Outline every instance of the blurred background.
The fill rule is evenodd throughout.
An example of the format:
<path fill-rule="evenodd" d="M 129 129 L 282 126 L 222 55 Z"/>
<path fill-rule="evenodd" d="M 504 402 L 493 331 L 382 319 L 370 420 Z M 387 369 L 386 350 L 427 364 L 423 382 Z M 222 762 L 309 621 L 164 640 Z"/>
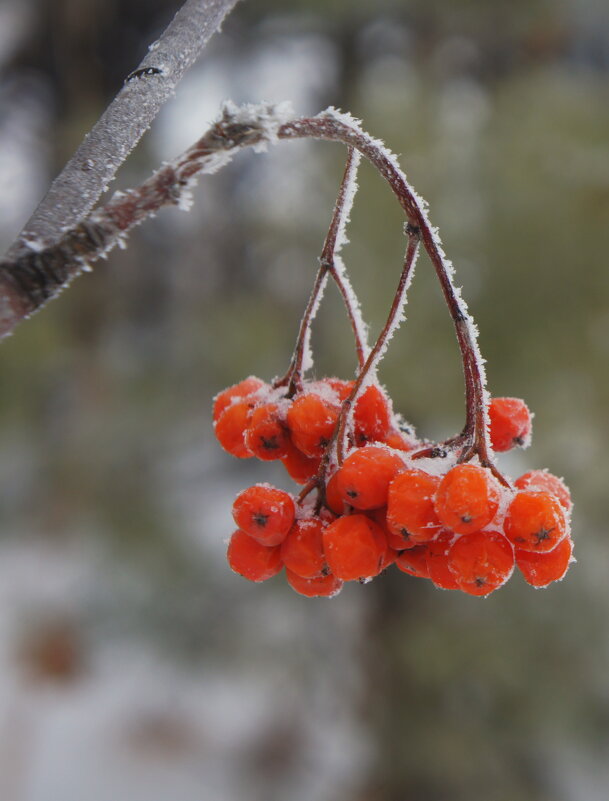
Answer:
<path fill-rule="evenodd" d="M 308 600 L 289 591 L 282 577 L 254 586 L 229 571 L 224 558 L 233 495 L 256 480 L 288 485 L 276 466 L 233 460 L 213 440 L 210 409 L 214 394 L 252 373 L 270 380 L 287 366 L 344 164 L 344 149 L 329 143 L 283 143 L 264 155 L 241 153 L 227 170 L 201 181 L 191 213 L 167 209 L 135 231 L 128 243 L 4 342 L 0 349 L 0 793 L 2 801 L 466 801 L 605 801 L 609 795 L 608 479 L 609 325 L 609 8 L 604 0 L 292 0 L 247 0 L 239 4 L 121 172 L 113 188 L 130 186 L 194 141 L 227 97 L 236 101 L 291 100 L 298 114 L 315 113 L 330 104 L 350 111 L 397 154 L 416 190 L 427 199 L 480 330 L 492 394 L 523 396 L 536 414 L 533 447 L 500 462 L 512 477 L 538 466 L 565 477 L 575 497 L 574 532 L 578 562 L 561 584 L 536 592 L 517 576 L 486 601 L 440 590 L 393 570 L 368 586 L 348 585 L 336 600 Z M 56 174 L 179 5 L 165 0 L 0 0 L 0 246 L 5 251 Z M 425 437 L 447 437 L 463 425 L 463 384 L 452 326 L 427 259 L 421 259 L 411 292 L 407 323 L 393 341 L 380 374 L 399 409 Z M 382 180 L 364 165 L 345 258 L 373 333 L 382 325 L 399 273 L 404 242 L 400 210 Z M 314 336 L 317 373 L 351 376 L 355 363 L 349 330 L 336 293 L 329 291 Z"/>

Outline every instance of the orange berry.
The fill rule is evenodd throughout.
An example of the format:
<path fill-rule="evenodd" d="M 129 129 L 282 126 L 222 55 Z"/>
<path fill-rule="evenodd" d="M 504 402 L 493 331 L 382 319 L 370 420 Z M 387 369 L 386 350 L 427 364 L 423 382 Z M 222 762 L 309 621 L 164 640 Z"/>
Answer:
<path fill-rule="evenodd" d="M 272 461 L 286 456 L 288 452 L 289 434 L 282 415 L 277 404 L 273 403 L 265 403 L 253 409 L 250 416 L 244 438 L 245 445 L 253 455 L 264 461 Z"/>
<path fill-rule="evenodd" d="M 338 474 L 336 471 L 330 478 L 325 489 L 325 502 L 327 507 L 333 512 L 338 515 L 342 515 L 344 512 L 345 503 L 338 487 Z"/>
<path fill-rule="evenodd" d="M 556 497 L 564 508 L 569 512 L 572 507 L 572 502 L 570 492 L 568 488 L 562 479 L 552 474 L 546 470 L 533 470 L 524 474 L 513 483 L 519 489 L 528 490 L 528 489 L 548 492 Z"/>
<path fill-rule="evenodd" d="M 261 543 L 267 546 L 279 545 L 286 537 L 294 521 L 295 513 L 295 506 L 292 497 L 285 491 L 266 485 L 255 485 L 245 490 L 238 495 L 233 504 L 233 518 L 240 529 Z"/>
<path fill-rule="evenodd" d="M 517 493 L 509 505 L 504 523 L 504 531 L 509 540 L 520 550 L 540 552 L 551 551 L 567 533 L 567 523 L 564 510 L 557 498 L 547 492 L 541 491 L 526 490 Z"/>
<path fill-rule="evenodd" d="M 345 380 L 332 377 L 323 379 L 319 383 L 329 386 L 336 394 L 339 402 L 343 402 L 350 394 L 355 384 L 354 380 Z"/>
<path fill-rule="evenodd" d="M 442 524 L 459 534 L 468 534 L 481 529 L 491 522 L 497 511 L 499 503 L 499 490 L 496 482 L 488 470 L 478 466 L 469 464 L 462 464 L 454 467 L 446 473 L 439 486 L 435 502 L 435 509 Z"/>
<path fill-rule="evenodd" d="M 286 568 L 286 578 L 290 586 L 298 593 L 307 597 L 334 597 L 339 593 L 343 586 L 343 582 L 331 574 L 312 578 L 304 578 Z"/>
<path fill-rule="evenodd" d="M 334 575 L 344 581 L 370 578 L 378 575 L 382 568 L 387 546 L 386 539 L 381 528 L 364 514 L 357 514 L 340 517 L 324 529 L 323 536 L 324 552 L 331 571 Z"/>
<path fill-rule="evenodd" d="M 429 577 L 436 587 L 449 590 L 460 589 L 454 575 L 449 568 L 448 563 L 448 553 L 455 538 L 454 532 L 448 530 L 444 530 L 433 540 L 426 544 L 427 554 L 427 566 Z"/>
<path fill-rule="evenodd" d="M 434 507 L 434 499 L 440 483 L 440 478 L 419 469 L 408 469 L 397 475 L 390 484 L 387 503 L 387 522 L 389 527 L 394 533 L 401 534 L 405 540 L 413 543 L 424 542 L 432 539 L 442 526 Z"/>
<path fill-rule="evenodd" d="M 287 413 L 287 423 L 291 433 L 294 445 L 308 457 L 321 457 L 332 437 L 340 411 L 339 406 L 331 403 L 314 393 L 308 393 L 295 398 Z"/>
<path fill-rule="evenodd" d="M 244 437 L 253 405 L 252 401 L 244 400 L 231 403 L 221 414 L 215 424 L 215 435 L 223 449 L 237 458 L 249 458 L 253 455 L 246 446 Z"/>
<path fill-rule="evenodd" d="M 388 401 L 380 388 L 374 384 L 370 384 L 356 402 L 354 410 L 355 441 L 358 446 L 370 441 L 383 441 L 387 435 L 391 425 Z"/>
<path fill-rule="evenodd" d="M 286 454 L 281 460 L 291 478 L 298 484 L 305 484 L 317 474 L 320 464 L 320 457 L 309 457 L 304 454 L 290 441 L 287 446 L 286 450 Z"/>
<path fill-rule="evenodd" d="M 216 422 L 222 413 L 236 398 L 243 399 L 251 395 L 260 389 L 265 386 L 265 382 L 254 376 L 250 376 L 242 381 L 224 390 L 215 396 L 213 410 L 213 421 Z"/>
<path fill-rule="evenodd" d="M 338 492 L 345 502 L 358 509 L 366 510 L 380 507 L 386 505 L 389 485 L 398 472 L 404 468 L 404 464 L 400 456 L 381 446 L 367 446 L 360 449 L 355 450 L 346 458 L 336 474 L 336 484 Z"/>
<path fill-rule="evenodd" d="M 572 557 L 573 543 L 569 536 L 563 538 L 552 551 L 541 553 L 516 549 L 516 563 L 526 581 L 531 585 L 539 588 L 548 586 L 552 582 L 562 579 L 567 571 Z"/>
<path fill-rule="evenodd" d="M 387 446 L 396 450 L 407 451 L 413 450 L 418 444 L 414 437 L 403 432 L 396 428 L 391 428 L 383 440 L 383 441 Z"/>
<path fill-rule="evenodd" d="M 522 399 L 502 397 L 491 399 L 488 410 L 490 423 L 490 436 L 493 449 L 497 452 L 509 451 L 516 446 L 525 447 L 529 445 L 531 432 L 531 416 L 527 406 Z"/>
<path fill-rule="evenodd" d="M 250 581 L 259 582 L 265 581 L 278 573 L 282 567 L 280 547 L 276 546 L 269 547 L 263 545 L 241 530 L 237 530 L 232 536 L 228 546 L 227 559 L 232 570 Z"/>
<path fill-rule="evenodd" d="M 323 534 L 324 525 L 319 518 L 309 518 L 296 521 L 292 526 L 281 546 L 281 554 L 284 565 L 292 572 L 304 578 L 314 578 L 323 575 L 325 562 L 323 550 Z"/>
<path fill-rule="evenodd" d="M 514 567 L 514 551 L 511 544 L 500 532 L 486 531 L 463 535 L 456 540 L 448 552 L 448 567 L 453 574 L 460 589 L 469 594 L 477 596 L 486 596 L 501 586 L 509 579 Z"/>
<path fill-rule="evenodd" d="M 425 578 L 429 578 L 429 571 L 427 563 L 427 558 L 428 550 L 427 545 L 418 545 L 402 552 L 397 555 L 396 564 L 401 571 L 413 576 Z"/>

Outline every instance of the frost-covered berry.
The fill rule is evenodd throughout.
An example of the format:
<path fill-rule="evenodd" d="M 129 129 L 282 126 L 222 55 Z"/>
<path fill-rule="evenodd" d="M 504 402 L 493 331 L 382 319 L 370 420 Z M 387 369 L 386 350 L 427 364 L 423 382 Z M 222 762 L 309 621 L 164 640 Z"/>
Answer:
<path fill-rule="evenodd" d="M 238 495 L 233 504 L 233 518 L 240 529 L 261 543 L 267 546 L 279 545 L 286 537 L 295 519 L 295 505 L 291 496 L 285 491 L 266 485 L 255 485 L 245 490 Z"/>
<path fill-rule="evenodd" d="M 227 549 L 227 559 L 232 570 L 248 580 L 255 582 L 261 582 L 267 580 L 277 574 L 282 568 L 282 564 L 279 546 L 264 546 L 243 531 L 237 530 L 232 536 Z"/>
<path fill-rule="evenodd" d="M 504 530 L 506 535 L 516 548 L 522 550 L 540 552 L 551 551 L 566 535 L 568 531 L 568 526 L 564 510 L 557 498 L 549 492 L 526 490 L 517 493 L 508 508 L 504 522 Z"/>
<path fill-rule="evenodd" d="M 390 482 L 404 467 L 403 459 L 385 447 L 369 445 L 359 449 L 355 450 L 346 458 L 336 474 L 336 485 L 338 493 L 346 503 L 360 510 L 368 510 L 386 505 Z"/>
<path fill-rule="evenodd" d="M 492 521 L 498 509 L 499 503 L 499 489 L 496 481 L 488 470 L 476 465 L 462 464 L 450 469 L 441 481 L 435 500 L 435 509 L 442 524 L 458 534 L 467 534 L 482 529 Z"/>
<path fill-rule="evenodd" d="M 538 588 L 546 587 L 551 583 L 562 579 L 566 573 L 572 560 L 573 543 L 570 537 L 564 537 L 552 551 L 541 553 L 516 549 L 516 563 L 525 580 L 531 585 Z"/>
<path fill-rule="evenodd" d="M 456 540 L 448 552 L 448 566 L 461 590 L 471 595 L 486 596 L 500 587 L 509 579 L 514 567 L 514 549 L 504 535 L 494 530 L 463 535 Z"/>
<path fill-rule="evenodd" d="M 493 449 L 498 452 L 508 451 L 515 447 L 527 447 L 530 442 L 531 430 L 531 415 L 528 408 L 522 399 L 507 397 L 498 397 L 491 400 L 488 410 L 490 423 L 490 436 Z"/>

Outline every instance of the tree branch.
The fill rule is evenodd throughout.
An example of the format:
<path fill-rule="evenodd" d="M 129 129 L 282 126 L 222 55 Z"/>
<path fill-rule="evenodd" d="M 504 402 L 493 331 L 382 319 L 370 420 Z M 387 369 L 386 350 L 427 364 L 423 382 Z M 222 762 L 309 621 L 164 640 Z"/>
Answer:
<path fill-rule="evenodd" d="M 126 79 L 123 87 L 58 176 L 6 256 L 10 261 L 27 252 L 29 242 L 38 250 L 58 240 L 65 231 L 85 218 L 113 178 L 116 172 L 148 128 L 162 106 L 171 96 L 184 73 L 192 64 L 238 0 L 187 0 L 158 40 L 149 46 L 149 51 L 138 67 Z"/>
<path fill-rule="evenodd" d="M 286 120 L 287 107 L 256 105 L 238 107 L 227 103 L 221 117 L 195 145 L 173 162 L 165 165 L 140 186 L 127 192 L 117 192 L 106 205 L 99 208 L 87 219 L 66 233 L 57 244 L 39 251 L 30 249 L 18 260 L 0 262 L 0 337 L 9 333 L 20 320 L 34 311 L 59 292 L 76 275 L 115 246 L 122 243 L 128 231 L 165 205 L 172 204 L 187 208 L 190 204 L 189 188 L 198 174 L 214 172 L 230 161 L 239 148 L 250 146 L 262 150 L 279 139 L 312 138 L 336 141 L 357 150 L 373 164 L 389 184 L 405 212 L 411 231 L 416 231 L 434 266 L 453 320 L 463 363 L 466 400 L 466 421 L 462 434 L 446 445 L 461 449 L 462 462 L 476 456 L 502 480 L 494 465 L 489 440 L 484 363 L 477 344 L 477 330 L 454 283 L 452 265 L 445 256 L 437 231 L 428 220 L 426 204 L 410 186 L 395 157 L 381 142 L 370 137 L 352 117 L 330 108 L 314 117 Z M 415 239 L 410 237 L 411 247 L 415 248 Z"/>

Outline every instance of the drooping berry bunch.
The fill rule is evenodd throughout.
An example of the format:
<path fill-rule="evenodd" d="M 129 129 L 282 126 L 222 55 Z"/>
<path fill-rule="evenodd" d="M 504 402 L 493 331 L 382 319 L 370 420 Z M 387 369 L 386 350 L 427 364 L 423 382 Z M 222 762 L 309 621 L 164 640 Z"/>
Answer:
<path fill-rule="evenodd" d="M 297 496 L 264 483 L 242 491 L 232 507 L 237 528 L 230 540 L 227 557 L 232 569 L 250 581 L 264 581 L 285 569 L 286 580 L 295 591 L 306 596 L 335 596 L 346 581 L 369 581 L 394 563 L 403 573 L 430 579 L 435 586 L 484 597 L 505 584 L 516 566 L 529 584 L 542 588 L 564 576 L 573 557 L 570 533 L 571 498 L 564 481 L 543 470 L 532 470 L 511 483 L 496 467 L 494 454 L 530 444 L 532 419 L 525 402 L 516 398 L 487 398 L 481 357 L 475 345 L 471 321 L 455 295 L 446 294 L 455 323 L 464 361 L 467 407 L 464 431 L 443 443 L 422 442 L 393 410 L 391 400 L 377 380 L 376 370 L 400 318 L 421 239 L 421 227 L 410 223 L 407 227 L 408 243 L 404 266 L 387 322 L 373 348 L 368 351 L 359 309 L 338 254 L 352 199 L 357 158 L 351 149 L 322 256 L 320 269 L 299 332 L 295 353 L 286 375 L 270 384 L 252 376 L 221 392 L 214 401 L 215 435 L 224 449 L 236 457 L 281 461 L 292 479 L 303 487 Z M 335 281 L 345 301 L 355 337 L 359 366 L 355 380 L 332 378 L 308 380 L 303 377 L 310 362 L 308 351 L 311 324 L 329 275 Z M 453 288 L 447 270 L 442 278 Z"/>

